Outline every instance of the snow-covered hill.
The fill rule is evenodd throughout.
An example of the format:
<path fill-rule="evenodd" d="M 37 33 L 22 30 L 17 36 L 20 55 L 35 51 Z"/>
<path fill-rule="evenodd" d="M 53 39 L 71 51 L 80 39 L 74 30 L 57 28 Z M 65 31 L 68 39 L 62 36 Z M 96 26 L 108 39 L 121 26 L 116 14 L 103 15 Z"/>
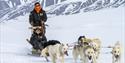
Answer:
<path fill-rule="evenodd" d="M 7 2 L 12 2 L 11 0 L 3 1 L 4 0 L 0 1 L 1 5 L 0 7 L 3 7 L 7 9 L 0 10 L 0 22 L 5 21 L 3 20 L 8 20 L 13 19 L 19 16 L 24 15 L 27 13 L 28 13 L 32 10 L 34 6 L 33 6 L 36 1 L 38 1 L 42 4 L 41 5 L 45 10 L 50 17 L 54 15 L 56 16 L 59 15 L 69 15 L 78 13 L 83 12 L 94 11 L 110 8 L 116 8 L 121 6 L 125 7 L 125 0 L 20 0 L 15 4 L 17 4 L 22 2 L 22 4 L 21 5 L 17 5 L 13 6 L 11 3 L 11 5 L 9 4 L 8 6 Z M 8 8 L 8 7 L 12 7 L 13 8 Z M 3 5 L 1 4 L 6 3 Z M 15 0 L 14 2 L 16 2 Z M 26 1 L 26 3 L 24 2 Z"/>
<path fill-rule="evenodd" d="M 4 20 L 7 20 L 15 18 L 19 16 L 24 15 L 27 13 L 28 13 L 33 9 L 35 1 L 36 2 L 40 2 L 42 7 L 44 8 L 48 6 L 57 4 L 62 2 L 66 0 L 0 0 L 0 19 L 1 17 L 0 22 Z"/>
<path fill-rule="evenodd" d="M 25 5 L 26 3 L 30 3 L 34 1 L 36 2 L 40 2 L 42 5 L 43 6 L 44 4 L 45 7 L 48 6 L 60 3 L 66 0 L 0 0 L 0 10 L 4 10 L 8 8 L 13 8 L 21 5 Z"/>
<path fill-rule="evenodd" d="M 84 35 L 87 37 L 92 38 L 96 37 L 101 39 L 102 43 L 102 46 L 105 46 L 114 45 L 115 42 L 119 40 L 123 47 L 122 60 L 122 62 L 120 63 L 125 63 L 124 61 L 124 57 L 125 51 L 124 53 L 125 44 L 124 46 L 125 38 L 125 17 L 125 10 L 124 12 L 125 8 L 123 7 L 117 7 L 119 8 L 111 9 L 113 8 L 98 11 L 94 12 L 81 13 L 77 14 L 69 15 L 63 15 L 57 16 L 50 18 L 48 18 L 47 24 L 50 26 L 46 28 L 47 32 L 46 35 L 49 41 L 50 40 L 55 39 L 65 43 L 70 43 L 68 44 L 75 42 L 80 35 Z M 50 62 L 46 62 L 45 59 L 46 58 L 31 56 L 27 54 L 30 53 L 31 49 L 31 45 L 28 44 L 25 39 L 30 37 L 31 35 L 31 30 L 28 29 L 28 27 L 30 27 L 28 20 L 28 14 L 26 14 L 26 15 L 18 17 L 15 19 L 10 20 L 8 21 L 4 21 L 4 23 L 0 23 L 0 63 L 52 63 Z M 102 48 L 101 50 L 101 54 L 99 58 L 98 63 L 112 63 L 112 58 L 110 53 L 111 49 Z M 72 50 L 69 50 L 70 55 L 65 58 L 65 63 L 73 63 Z M 80 61 L 78 60 L 79 62 L 77 63 L 80 63 Z M 104 54 L 107 53 L 109 54 Z"/>
<path fill-rule="evenodd" d="M 113 8 L 111 7 L 115 8 L 114 7 L 116 8 L 120 6 L 121 5 L 125 4 L 125 0 L 77 0 L 73 1 L 66 1 L 60 4 L 58 4 L 51 7 L 53 8 L 50 8 L 49 12 L 48 10 L 48 14 L 53 14 L 59 15 L 62 14 L 60 15 L 65 14 L 67 15 L 68 13 L 68 15 L 71 14 L 82 12 L 94 11 L 107 8 Z"/>
<path fill-rule="evenodd" d="M 8 8 L 13 8 L 18 6 L 23 5 L 32 1 L 34 0 L 0 0 L 0 10 L 4 10 Z"/>

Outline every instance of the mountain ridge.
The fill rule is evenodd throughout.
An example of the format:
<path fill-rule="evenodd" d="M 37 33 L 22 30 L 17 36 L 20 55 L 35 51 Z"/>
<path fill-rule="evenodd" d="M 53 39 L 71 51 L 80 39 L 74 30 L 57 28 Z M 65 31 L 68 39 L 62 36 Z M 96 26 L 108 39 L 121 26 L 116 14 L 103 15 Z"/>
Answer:
<path fill-rule="evenodd" d="M 107 8 L 116 8 L 121 6 L 121 5 L 125 6 L 125 0 L 84 0 L 86 1 L 78 0 L 72 0 L 74 1 L 64 0 L 64 1 L 60 0 L 61 1 L 63 2 L 60 2 L 53 5 L 50 5 L 44 8 L 48 15 L 49 16 L 51 16 L 56 15 L 54 16 L 63 15 L 70 15 L 78 13 L 83 12 L 95 11 Z M 37 1 L 31 1 L 30 3 L 22 4 L 24 5 L 8 9 L 0 10 L 0 20 L 1 18 L 0 22 L 2 22 L 4 20 L 8 20 L 13 19 L 19 16 L 24 15 L 27 13 L 28 13 L 33 9 L 34 5 L 34 3 Z M 44 0 L 41 2 L 40 1 L 41 5 L 43 5 L 42 2 L 44 2 Z M 57 2 L 57 0 L 52 0 L 55 1 Z M 45 5 L 47 4 L 43 4 Z"/>

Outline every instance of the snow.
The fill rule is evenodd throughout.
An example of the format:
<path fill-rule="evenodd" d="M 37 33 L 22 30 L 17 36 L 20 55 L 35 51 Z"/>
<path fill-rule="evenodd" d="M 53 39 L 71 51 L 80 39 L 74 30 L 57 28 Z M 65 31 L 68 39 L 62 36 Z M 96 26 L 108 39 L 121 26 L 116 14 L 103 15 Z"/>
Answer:
<path fill-rule="evenodd" d="M 69 3 L 70 2 L 75 2 L 79 1 L 86 2 L 88 0 L 68 0 L 64 1 Z"/>
<path fill-rule="evenodd" d="M 124 41 L 125 35 L 125 17 L 124 19 L 125 15 L 125 8 L 123 7 L 118 7 L 120 8 L 112 9 L 106 9 L 98 11 L 82 13 L 71 15 L 66 15 L 68 16 L 62 15 L 50 18 L 48 18 L 47 24 L 50 26 L 45 30 L 47 30 L 46 35 L 49 41 L 50 40 L 58 40 L 62 42 L 63 43 L 69 43 L 69 44 L 74 42 L 77 41 L 78 37 L 82 35 L 84 35 L 89 38 L 96 38 L 94 37 L 100 38 L 102 42 L 102 46 L 105 46 L 114 45 L 116 41 L 120 41 L 121 45 L 122 43 L 123 49 L 122 62 L 120 63 L 125 63 L 124 60 L 124 54 L 125 54 L 124 50 L 125 46 L 124 45 L 125 39 Z M 46 62 L 44 58 L 40 57 L 37 57 L 28 55 L 29 52 L 30 54 L 31 49 L 31 45 L 25 41 L 26 38 L 30 38 L 31 34 L 31 30 L 28 29 L 28 27 L 30 27 L 28 20 L 28 13 L 27 15 L 18 17 L 18 18 L 12 20 L 6 21 L 3 22 L 5 23 L 0 23 L 0 58 L 0 63 L 52 63 L 50 62 Z M 98 63 L 112 63 L 112 58 L 110 53 L 111 49 L 102 48 L 100 58 L 99 56 Z M 70 55 L 65 57 L 65 63 L 68 63 L 73 62 L 72 54 L 72 50 L 69 50 Z M 78 62 L 79 63 L 80 63 L 79 59 Z M 106 54 L 107 53 L 109 54 Z"/>

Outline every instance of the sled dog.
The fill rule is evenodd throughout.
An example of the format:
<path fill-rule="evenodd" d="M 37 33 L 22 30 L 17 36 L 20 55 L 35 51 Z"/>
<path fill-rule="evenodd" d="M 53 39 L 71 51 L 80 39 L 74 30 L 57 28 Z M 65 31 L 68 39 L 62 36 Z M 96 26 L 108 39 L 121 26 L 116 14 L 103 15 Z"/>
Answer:
<path fill-rule="evenodd" d="M 100 39 L 96 38 L 92 39 L 92 42 L 90 44 L 90 46 L 92 46 L 95 52 L 96 58 L 97 60 L 98 58 L 100 53 L 101 47 L 101 43 Z"/>
<path fill-rule="evenodd" d="M 96 57 L 95 52 L 93 48 L 94 47 L 88 46 L 84 49 L 85 54 L 84 52 L 84 63 L 90 63 L 88 62 L 95 63 L 96 63 Z"/>
<path fill-rule="evenodd" d="M 80 57 L 82 61 L 83 62 L 84 57 L 83 59 L 84 55 L 83 57 L 84 53 L 83 55 L 84 50 L 83 46 L 78 44 L 79 45 L 74 45 L 72 53 L 73 55 L 74 62 L 77 63 L 77 59 L 80 55 Z"/>
<path fill-rule="evenodd" d="M 50 44 L 44 48 L 41 52 L 41 56 L 46 57 L 47 57 L 47 53 L 48 53 L 52 61 L 52 63 L 56 63 L 56 60 L 59 59 L 61 63 L 64 63 L 64 56 L 65 54 L 68 55 L 68 51 L 67 53 L 68 49 L 68 45 L 67 44 L 57 43 L 53 45 Z"/>
<path fill-rule="evenodd" d="M 74 45 L 72 53 L 73 54 L 74 62 L 77 63 L 77 59 L 80 54 L 80 57 L 83 63 L 84 62 L 86 61 L 85 57 L 86 59 L 85 54 L 88 48 L 91 52 L 93 50 L 94 50 L 94 54 L 93 52 L 94 56 L 93 60 L 94 58 L 93 62 L 96 62 L 96 60 L 99 56 L 100 52 L 101 42 L 98 38 L 94 38 L 94 39 L 87 38 L 84 36 L 80 36 L 78 39 L 78 44 L 76 45 Z M 91 49 L 89 49 L 88 46 L 91 46 Z M 95 58 L 96 58 L 96 59 L 95 60 Z"/>
<path fill-rule="evenodd" d="M 113 48 L 111 54 L 112 52 L 112 63 L 120 63 L 121 55 L 121 46 L 119 42 L 117 42 Z"/>

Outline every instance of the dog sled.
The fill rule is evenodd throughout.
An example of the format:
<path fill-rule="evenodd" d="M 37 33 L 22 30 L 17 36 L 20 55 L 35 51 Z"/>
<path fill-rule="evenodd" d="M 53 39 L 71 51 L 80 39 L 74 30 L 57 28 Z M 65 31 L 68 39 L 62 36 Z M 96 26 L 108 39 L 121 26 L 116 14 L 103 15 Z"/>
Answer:
<path fill-rule="evenodd" d="M 32 30 L 32 34 L 30 38 L 31 39 L 26 39 L 26 40 L 30 45 L 31 43 L 32 49 L 31 53 L 33 53 L 30 55 L 40 56 L 40 53 L 43 48 L 43 43 L 47 42 L 47 39 L 45 35 L 46 31 L 45 30 L 45 26 L 49 26 L 45 24 L 46 25 L 38 26 L 30 27 L 28 28 Z"/>

